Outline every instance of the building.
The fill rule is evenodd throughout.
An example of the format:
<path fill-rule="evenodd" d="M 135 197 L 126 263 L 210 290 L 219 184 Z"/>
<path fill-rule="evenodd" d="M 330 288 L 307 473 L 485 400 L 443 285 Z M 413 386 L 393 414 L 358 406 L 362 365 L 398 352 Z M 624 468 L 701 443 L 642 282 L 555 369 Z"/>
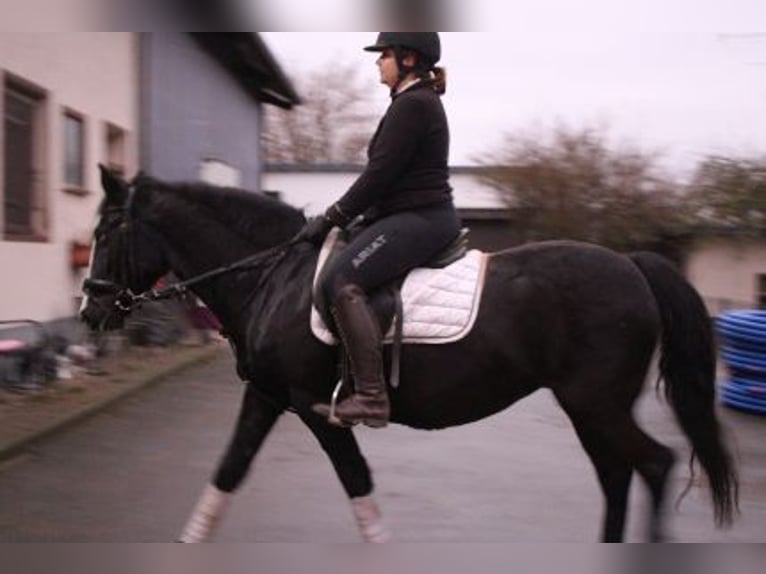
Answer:
<path fill-rule="evenodd" d="M 304 210 L 307 216 L 318 215 L 345 192 L 360 174 L 364 166 L 362 165 L 268 165 L 264 173 L 262 187 L 264 192 L 273 194 L 289 204 Z M 510 247 L 510 240 L 506 204 L 497 192 L 480 181 L 477 169 L 470 167 L 456 167 L 451 169 L 451 181 L 454 200 L 464 225 L 470 229 L 469 242 L 471 247 L 490 251 Z"/>
<path fill-rule="evenodd" d="M 706 235 L 693 238 L 687 251 L 685 266 L 686 276 L 702 295 L 711 316 L 715 316 L 728 309 L 766 309 L 766 238 L 738 238 L 721 233 L 712 235 Z"/>
<path fill-rule="evenodd" d="M 259 187 L 261 160 L 259 137 L 263 104 L 290 107 L 299 101 L 297 95 L 257 33 L 119 32 L 89 33 L 0 33 L 0 38 L 0 79 L 3 89 L 0 112 L 4 120 L 0 140 L 0 223 L 0 320 L 28 319 L 65 325 L 75 316 L 96 213 L 102 197 L 97 165 L 101 162 L 130 177 L 141 168 L 160 178 L 190 180 L 203 179 L 213 183 L 235 184 L 254 189 Z"/>
<path fill-rule="evenodd" d="M 704 298 L 712 317 L 730 308 L 766 308 L 766 239 L 741 239 L 719 234 L 706 234 L 692 235 L 684 241 L 683 252 L 678 254 L 684 261 L 684 269 L 687 277 Z M 518 241 L 508 220 L 508 207 L 497 191 L 483 184 L 479 176 L 479 167 L 454 167 L 450 172 L 456 206 L 465 225 L 470 228 L 471 247 L 491 251 L 515 245 Z M 319 214 L 346 190 L 364 168 L 356 165 L 268 165 L 264 174 L 263 190 L 279 197 L 288 203 L 304 210 L 308 216 Z"/>
<path fill-rule="evenodd" d="M 257 33 L 198 33 L 164 32 L 140 34 L 140 113 L 141 133 L 140 138 L 141 168 L 161 179 L 180 181 L 204 180 L 210 183 L 240 187 L 255 190 L 260 188 L 261 164 L 260 134 L 262 103 L 290 109 L 300 99 Z"/>
<path fill-rule="evenodd" d="M 138 76 L 137 60 L 138 36 L 130 33 L 0 33 L 0 78 L 3 90 L 2 106 L 3 128 L 0 138 L 0 215 L 0 266 L 3 270 L 0 292 L 0 319 L 28 318 L 47 322 L 72 316 L 75 312 L 80 278 L 71 258 L 74 244 L 88 244 L 100 198 L 97 162 L 105 162 L 121 172 L 131 172 L 137 169 L 139 118 L 137 94 Z"/>

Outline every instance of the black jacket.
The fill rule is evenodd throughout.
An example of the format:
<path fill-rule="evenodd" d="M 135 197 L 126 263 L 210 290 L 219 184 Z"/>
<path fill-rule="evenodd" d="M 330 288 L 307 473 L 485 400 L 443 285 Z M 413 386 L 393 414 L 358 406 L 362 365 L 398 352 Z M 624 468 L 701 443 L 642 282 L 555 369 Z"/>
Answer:
<path fill-rule="evenodd" d="M 402 211 L 453 202 L 448 172 L 449 130 L 446 115 L 441 101 L 429 82 L 421 82 L 396 95 L 379 125 L 369 145 L 368 152 L 368 163 L 363 173 L 337 203 L 344 215 L 351 218 L 363 213 L 371 219 Z"/>

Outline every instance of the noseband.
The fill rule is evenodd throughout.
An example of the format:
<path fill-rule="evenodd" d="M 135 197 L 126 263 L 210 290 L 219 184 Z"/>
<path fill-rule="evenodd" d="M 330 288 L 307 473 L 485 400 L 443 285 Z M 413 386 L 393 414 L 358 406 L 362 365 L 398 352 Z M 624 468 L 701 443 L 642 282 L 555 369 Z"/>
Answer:
<path fill-rule="evenodd" d="M 84 280 L 82 289 L 87 294 L 94 297 L 95 304 L 104 307 L 98 303 L 98 296 L 114 295 L 114 306 L 119 312 L 127 314 L 136 306 L 137 298 L 129 288 L 120 285 L 114 282 L 106 280 L 88 278 Z"/>

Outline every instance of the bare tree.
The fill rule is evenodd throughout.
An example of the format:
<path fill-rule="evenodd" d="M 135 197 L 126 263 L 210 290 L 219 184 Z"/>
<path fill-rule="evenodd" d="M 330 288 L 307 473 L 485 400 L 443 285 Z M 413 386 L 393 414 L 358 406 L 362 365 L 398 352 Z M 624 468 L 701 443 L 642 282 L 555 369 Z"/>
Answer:
<path fill-rule="evenodd" d="M 327 163 L 361 163 L 365 161 L 366 145 L 374 130 L 374 115 L 371 110 L 370 87 L 360 81 L 357 69 L 348 64 L 331 64 L 298 80 L 298 90 L 305 103 L 291 110 L 283 110 L 271 107 L 266 110 L 263 139 L 266 161 L 272 163 L 308 164 Z"/>
<path fill-rule="evenodd" d="M 578 131 L 559 127 L 551 136 L 544 138 L 528 136 L 508 137 L 503 148 L 480 161 L 485 166 L 484 181 L 502 192 L 508 203 L 511 223 L 520 241 L 569 238 L 588 241 L 619 249 L 654 247 L 668 236 L 676 233 L 683 222 L 678 186 L 660 174 L 657 157 L 634 149 L 609 149 L 604 132 L 588 129 Z"/>
<path fill-rule="evenodd" d="M 715 231 L 725 230 L 730 233 L 742 236 L 758 236 L 762 237 L 766 235 L 766 159 L 744 159 L 720 157 L 710 157 L 700 164 L 690 185 L 688 195 L 700 228 Z"/>

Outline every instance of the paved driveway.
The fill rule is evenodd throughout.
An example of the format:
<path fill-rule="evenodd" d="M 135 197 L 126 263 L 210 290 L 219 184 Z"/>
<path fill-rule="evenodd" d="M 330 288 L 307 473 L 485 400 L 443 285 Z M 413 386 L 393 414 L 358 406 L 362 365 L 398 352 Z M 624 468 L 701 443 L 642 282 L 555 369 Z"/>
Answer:
<path fill-rule="evenodd" d="M 242 390 L 228 358 L 192 369 L 124 401 L 83 424 L 45 442 L 0 467 L 0 541 L 61 541 L 116 542 L 171 541 L 177 536 L 228 439 Z M 598 536 L 602 501 L 595 476 L 565 416 L 546 392 L 539 392 L 497 416 L 469 426 L 430 433 L 393 426 L 383 430 L 360 429 L 358 437 L 375 474 L 379 501 L 397 541 L 593 542 Z M 254 470 L 224 521 L 217 540 L 227 542 L 277 541 L 345 542 L 358 540 L 347 502 L 326 458 L 296 416 L 283 416 L 256 461 Z M 670 534 L 682 541 L 763 541 L 766 525 L 766 420 L 726 410 L 721 413 L 733 436 L 741 460 L 743 516 L 731 531 L 715 530 L 706 492 L 696 486 L 670 519 Z M 666 407 L 647 388 L 639 414 L 654 435 L 686 454 L 684 443 Z M 635 481 L 628 539 L 641 540 L 643 485 Z M 674 489 L 681 489 L 688 474 L 684 465 L 679 465 Z"/>

